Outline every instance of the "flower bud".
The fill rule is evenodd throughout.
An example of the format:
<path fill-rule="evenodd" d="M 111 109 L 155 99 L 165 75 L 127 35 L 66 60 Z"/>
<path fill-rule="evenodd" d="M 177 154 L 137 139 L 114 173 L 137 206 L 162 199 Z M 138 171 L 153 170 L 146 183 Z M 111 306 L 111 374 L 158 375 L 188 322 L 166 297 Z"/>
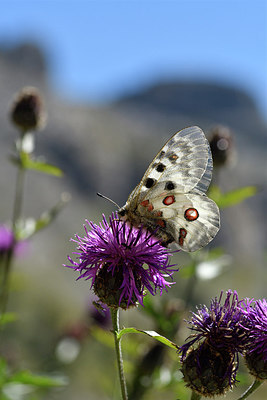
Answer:
<path fill-rule="evenodd" d="M 210 137 L 209 142 L 212 154 L 213 159 L 213 163 L 215 167 L 220 167 L 228 163 L 231 158 L 232 154 L 233 142 L 230 130 L 226 127 L 220 125 L 213 128 L 210 133 Z"/>
<path fill-rule="evenodd" d="M 191 349 L 188 353 L 187 357 L 182 361 L 182 368 L 181 370 L 184 376 L 184 381 L 186 382 L 187 386 L 197 393 L 205 397 L 225 394 L 232 387 L 235 382 L 236 368 L 236 364 L 234 361 L 234 355 L 226 348 L 216 349 L 209 345 L 207 341 L 205 341 L 196 349 Z"/>
<path fill-rule="evenodd" d="M 45 113 L 43 107 L 43 101 L 39 92 L 36 88 L 32 87 L 24 87 L 21 91 L 17 93 L 11 107 L 10 114 L 11 121 L 17 126 L 20 131 L 24 134 L 27 132 L 40 130 L 44 127 L 45 123 Z"/>

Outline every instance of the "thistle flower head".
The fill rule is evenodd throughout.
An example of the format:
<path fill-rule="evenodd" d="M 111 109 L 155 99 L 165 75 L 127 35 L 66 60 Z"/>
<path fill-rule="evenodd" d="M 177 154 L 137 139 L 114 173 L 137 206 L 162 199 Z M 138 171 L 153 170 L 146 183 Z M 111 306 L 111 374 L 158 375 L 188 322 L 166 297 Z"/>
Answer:
<path fill-rule="evenodd" d="M 109 223 L 104 216 L 102 224 L 97 225 L 92 222 L 86 221 L 88 223 L 84 227 L 86 233 L 84 237 L 77 236 L 72 240 L 77 243 L 76 261 L 69 257 L 68 258 L 71 264 L 67 266 L 80 272 L 80 278 L 91 279 L 93 288 L 100 301 L 106 304 L 110 307 L 116 307 L 127 308 L 131 305 L 135 305 L 137 301 L 142 304 L 146 289 L 154 296 L 158 290 L 162 293 L 163 289 L 167 289 L 172 283 L 165 280 L 166 276 L 171 277 L 175 270 L 173 265 L 169 265 L 169 257 L 172 252 L 168 249 L 162 246 L 159 241 L 148 232 L 141 228 L 136 228 L 118 219 L 117 214 L 113 215 L 109 219 Z"/>
<path fill-rule="evenodd" d="M 226 294 L 226 299 L 222 304 L 222 291 L 219 299 L 215 298 L 211 303 L 210 308 L 204 306 L 195 313 L 192 313 L 192 319 L 188 322 L 193 333 L 189 337 L 190 340 L 180 348 L 182 355 L 181 359 L 182 363 L 182 371 L 184 375 L 184 379 L 192 389 L 204 396 L 212 396 L 225 393 L 225 391 L 231 388 L 236 381 L 236 374 L 238 366 L 238 352 L 244 351 L 246 340 L 246 333 L 241 324 L 244 318 L 237 293 L 229 290 Z M 192 347 L 194 344 L 198 344 L 197 348 Z"/>
<path fill-rule="evenodd" d="M 23 240 L 17 241 L 13 232 L 11 228 L 10 229 L 7 225 L 1 224 L 0 225 L 0 259 L 1 261 L 1 257 L 5 257 L 8 253 L 9 251 L 13 251 L 15 256 L 22 256 L 26 254 L 24 253 L 27 253 L 29 243 L 25 240 Z"/>
<path fill-rule="evenodd" d="M 11 248 L 14 242 L 14 235 L 11 229 L 10 229 L 4 225 L 0 225 L 0 254 L 2 254 L 8 252 Z"/>
<path fill-rule="evenodd" d="M 192 313 L 191 321 L 187 321 L 192 331 L 196 332 L 188 337 L 193 339 L 181 347 L 182 357 L 185 357 L 187 350 L 196 342 L 206 340 L 215 348 L 227 348 L 232 352 L 240 352 L 244 349 L 245 337 L 244 329 L 240 328 L 240 323 L 244 318 L 242 310 L 240 308 L 241 301 L 238 300 L 237 292 L 229 290 L 226 294 L 225 302 L 222 305 L 222 298 L 223 292 L 221 292 L 219 299 L 215 298 L 211 302 L 210 308 L 204 306 L 195 313 Z"/>
<path fill-rule="evenodd" d="M 267 379 L 267 303 L 266 299 L 254 301 L 253 299 L 246 299 L 243 303 L 243 312 L 246 318 L 242 325 L 246 331 L 248 336 L 246 346 L 246 352 L 245 357 L 247 365 L 252 375 L 256 376 L 257 379 Z"/>

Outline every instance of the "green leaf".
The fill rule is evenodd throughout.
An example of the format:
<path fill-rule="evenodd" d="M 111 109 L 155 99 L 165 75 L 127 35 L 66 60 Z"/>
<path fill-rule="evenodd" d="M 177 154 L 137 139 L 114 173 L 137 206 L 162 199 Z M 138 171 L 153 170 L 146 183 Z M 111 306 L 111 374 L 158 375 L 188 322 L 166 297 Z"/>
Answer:
<path fill-rule="evenodd" d="M 244 201 L 244 200 L 253 196 L 258 192 L 258 188 L 254 186 L 248 186 L 240 188 L 224 193 L 220 191 L 219 187 L 216 186 L 212 186 L 209 191 L 209 197 L 214 200 L 217 204 L 219 208 L 225 208 L 239 204 Z"/>
<path fill-rule="evenodd" d="M 30 385 L 37 387 L 56 387 L 63 386 L 67 384 L 66 378 L 64 377 L 59 377 L 55 378 L 48 376 L 43 375 L 33 374 L 31 372 L 24 370 L 26 371 L 21 371 L 17 373 L 10 377 L 9 376 L 8 382 L 11 383 L 18 383 Z"/>
<path fill-rule="evenodd" d="M 173 349 L 178 350 L 178 346 L 174 343 L 165 337 L 161 335 L 154 331 L 149 331 L 141 330 L 134 328 L 125 328 L 121 330 L 118 335 L 118 338 L 121 338 L 124 334 L 133 333 L 141 333 L 149 336 L 157 340 L 163 344 Z"/>
<path fill-rule="evenodd" d="M 0 315 L 0 326 L 4 326 L 4 325 L 8 324 L 17 320 L 17 314 L 12 312 L 7 312 L 7 313 Z"/>
<path fill-rule="evenodd" d="M 21 159 L 21 163 L 23 167 L 23 168 L 27 169 L 34 170 L 44 173 L 59 177 L 63 176 L 63 171 L 59 168 L 43 161 L 34 160 L 28 153 L 22 152 L 20 153 Z"/>

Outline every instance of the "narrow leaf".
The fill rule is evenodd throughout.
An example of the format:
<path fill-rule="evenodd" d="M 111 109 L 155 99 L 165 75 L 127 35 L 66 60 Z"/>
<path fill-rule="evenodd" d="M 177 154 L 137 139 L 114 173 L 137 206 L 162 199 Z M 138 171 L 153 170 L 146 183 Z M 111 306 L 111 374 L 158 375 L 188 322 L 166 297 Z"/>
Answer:
<path fill-rule="evenodd" d="M 32 374 L 31 372 L 24 370 L 26 371 L 21 371 L 15 374 L 8 379 L 8 382 L 13 382 L 31 385 L 39 387 L 57 387 L 65 385 L 67 383 L 65 378 L 61 377 L 53 378 L 49 376 L 39 375 Z"/>
<path fill-rule="evenodd" d="M 44 173 L 59 177 L 63 176 L 63 173 L 61 169 L 57 167 L 42 161 L 34 160 L 28 153 L 22 152 L 21 153 L 21 158 L 22 166 L 26 169 L 35 170 Z"/>
<path fill-rule="evenodd" d="M 217 204 L 219 208 L 224 208 L 232 206 L 239 204 L 244 201 L 244 200 L 253 196 L 258 192 L 258 188 L 254 186 L 248 186 L 240 188 L 230 191 L 226 193 L 222 193 L 218 187 L 214 186 L 210 189 L 209 193 L 209 197 L 211 197 Z"/>
<path fill-rule="evenodd" d="M 154 331 L 149 331 L 141 330 L 134 328 L 125 328 L 121 330 L 118 336 L 118 338 L 121 338 L 124 334 L 131 333 L 140 333 L 145 334 L 157 340 L 163 344 L 176 350 L 178 350 L 178 346 L 174 343 L 165 337 L 161 335 Z"/>

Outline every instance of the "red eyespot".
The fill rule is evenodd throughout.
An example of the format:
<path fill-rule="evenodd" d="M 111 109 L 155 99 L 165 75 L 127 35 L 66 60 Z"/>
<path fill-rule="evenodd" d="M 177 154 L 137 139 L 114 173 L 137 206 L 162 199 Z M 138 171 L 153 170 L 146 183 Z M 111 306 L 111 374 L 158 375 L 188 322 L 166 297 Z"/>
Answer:
<path fill-rule="evenodd" d="M 145 200 L 140 203 L 143 207 L 148 208 L 146 209 L 150 212 L 153 211 L 154 207 L 149 201 L 150 200 Z"/>
<path fill-rule="evenodd" d="M 154 207 L 150 202 L 147 207 L 147 210 L 151 212 L 154 208 Z"/>
<path fill-rule="evenodd" d="M 149 203 L 149 200 L 145 200 L 140 203 L 140 204 L 145 207 L 147 207 Z"/>
<path fill-rule="evenodd" d="M 193 208 L 189 208 L 185 211 L 184 216 L 187 221 L 192 221 L 196 220 L 199 216 L 199 214 L 197 210 L 198 209 Z"/>
<path fill-rule="evenodd" d="M 166 224 L 164 220 L 160 219 L 158 221 L 157 219 L 157 223 L 156 221 L 157 225 L 158 225 L 164 228 L 166 227 Z"/>
<path fill-rule="evenodd" d="M 185 228 L 180 228 L 179 235 L 179 239 L 178 239 L 180 247 L 181 246 L 183 246 L 184 240 L 187 234 L 187 232 Z"/>
<path fill-rule="evenodd" d="M 171 196 L 166 196 L 163 201 L 163 204 L 167 206 L 173 204 L 175 201 L 175 199 L 174 195 L 169 195 Z"/>

